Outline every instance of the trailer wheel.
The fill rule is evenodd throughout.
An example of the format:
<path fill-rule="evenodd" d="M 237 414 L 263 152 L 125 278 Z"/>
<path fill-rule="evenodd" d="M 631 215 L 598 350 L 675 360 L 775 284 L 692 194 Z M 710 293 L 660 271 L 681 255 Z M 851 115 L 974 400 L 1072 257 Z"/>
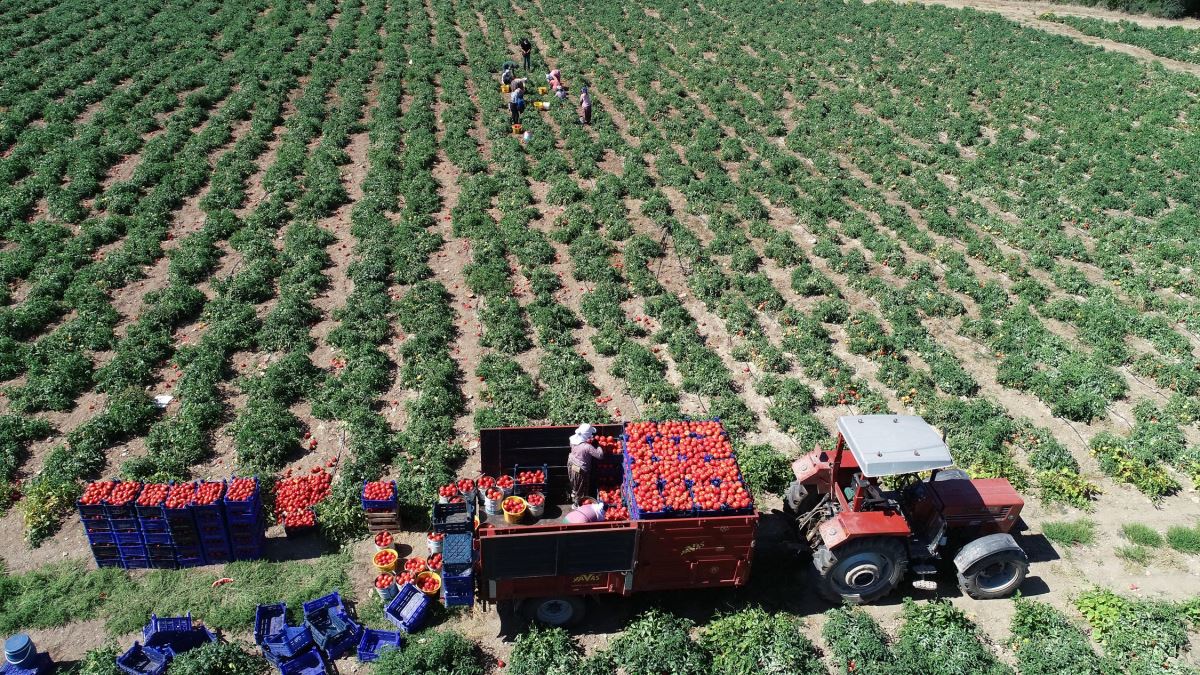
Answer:
<path fill-rule="evenodd" d="M 574 625 L 582 620 L 586 612 L 586 607 L 583 599 L 576 597 L 547 597 L 527 600 L 521 607 L 528 620 L 535 621 L 548 625 L 557 627 Z"/>
<path fill-rule="evenodd" d="M 817 586 L 823 596 L 836 603 L 863 604 L 872 602 L 887 595 L 898 585 L 908 565 L 904 546 L 899 539 L 884 537 L 874 537 L 852 540 L 832 551 L 822 545 L 813 555 L 813 568 L 818 580 Z"/>

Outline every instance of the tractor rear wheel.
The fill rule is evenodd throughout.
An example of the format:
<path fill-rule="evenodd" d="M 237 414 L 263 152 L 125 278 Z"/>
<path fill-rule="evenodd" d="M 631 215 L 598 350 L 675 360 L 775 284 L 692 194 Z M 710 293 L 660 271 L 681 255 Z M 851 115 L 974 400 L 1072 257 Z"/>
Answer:
<path fill-rule="evenodd" d="M 965 593 L 974 599 L 995 599 L 1009 596 L 1021 586 L 1028 572 L 1028 560 L 1021 550 L 1003 550 L 994 553 L 976 562 L 966 570 L 958 574 L 959 585 Z"/>
<path fill-rule="evenodd" d="M 817 586 L 822 595 L 833 602 L 855 604 L 870 603 L 891 593 L 903 578 L 907 565 L 907 557 L 904 545 L 899 539 L 887 537 L 874 537 L 852 540 L 832 550 L 822 546 L 814 552 L 812 564 L 818 581 Z"/>

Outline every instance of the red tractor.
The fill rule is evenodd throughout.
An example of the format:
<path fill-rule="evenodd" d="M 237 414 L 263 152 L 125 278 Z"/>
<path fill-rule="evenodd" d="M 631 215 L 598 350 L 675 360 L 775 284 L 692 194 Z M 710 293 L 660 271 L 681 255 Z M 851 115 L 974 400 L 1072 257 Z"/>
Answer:
<path fill-rule="evenodd" d="M 817 448 L 791 465 L 796 478 L 785 495 L 785 508 L 795 519 L 801 540 L 812 550 L 812 563 L 821 593 L 835 602 L 868 603 L 890 594 L 909 570 L 916 575 L 915 588 L 935 589 L 936 562 L 952 554 L 962 591 L 975 599 L 1005 598 L 1020 587 L 1028 571 L 1028 559 L 1009 532 L 1018 521 L 1023 500 L 1006 479 L 970 479 L 964 471 L 954 468 L 949 449 L 941 435 L 919 416 L 868 415 L 841 417 L 837 421 L 838 437 L 832 452 Z M 878 481 L 883 477 L 895 477 L 885 489 Z"/>

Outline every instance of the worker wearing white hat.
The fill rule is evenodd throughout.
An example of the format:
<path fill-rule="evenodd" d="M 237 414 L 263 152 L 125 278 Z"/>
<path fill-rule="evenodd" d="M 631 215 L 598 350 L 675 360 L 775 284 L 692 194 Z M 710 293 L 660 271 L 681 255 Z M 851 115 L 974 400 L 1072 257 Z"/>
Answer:
<path fill-rule="evenodd" d="M 585 423 L 579 426 L 570 438 L 570 453 L 568 461 L 568 471 L 571 487 L 571 496 L 573 505 L 579 506 L 582 498 L 587 495 L 590 485 L 590 473 L 593 460 L 602 458 L 602 450 L 591 443 L 596 433 L 596 429 L 592 425 Z"/>

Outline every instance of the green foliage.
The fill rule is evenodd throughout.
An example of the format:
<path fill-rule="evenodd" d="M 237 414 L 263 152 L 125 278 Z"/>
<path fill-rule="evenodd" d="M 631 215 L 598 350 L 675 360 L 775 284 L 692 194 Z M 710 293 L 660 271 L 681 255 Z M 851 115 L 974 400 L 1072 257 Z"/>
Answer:
<path fill-rule="evenodd" d="M 782 494 L 793 479 L 789 459 L 767 444 L 740 445 L 737 451 L 738 463 L 744 478 L 753 493 L 760 494 L 765 492 Z"/>
<path fill-rule="evenodd" d="M 1092 649 L 1086 635 L 1061 612 L 1048 604 L 1017 597 L 1014 602 L 1016 608 L 1011 627 L 1012 638 L 1009 643 L 1016 653 L 1018 669 L 1024 675 L 1100 675 L 1104 672 L 1099 658 Z"/>
<path fill-rule="evenodd" d="M 657 609 L 652 609 L 645 612 L 627 626 L 625 631 L 611 641 L 607 654 L 617 667 L 628 673 L 672 673 L 676 675 L 701 675 L 709 672 L 709 657 L 701 647 L 690 638 L 691 621 Z"/>
<path fill-rule="evenodd" d="M 1147 525 L 1140 523 L 1127 523 L 1122 525 L 1121 532 L 1123 537 L 1134 544 L 1141 546 L 1152 547 L 1158 547 L 1162 545 L 1164 541 L 1163 536 L 1155 529 Z"/>
<path fill-rule="evenodd" d="M 1191 554 L 1200 553 L 1200 525 L 1191 527 L 1181 526 L 1173 526 L 1167 529 L 1165 539 L 1167 544 L 1174 550 L 1187 554 Z"/>
<path fill-rule="evenodd" d="M 1095 522 L 1088 519 L 1083 518 L 1073 521 L 1051 521 L 1043 523 L 1042 527 L 1043 533 L 1049 540 L 1068 546 L 1091 545 L 1095 539 Z"/>
<path fill-rule="evenodd" d="M 422 673 L 428 675 L 482 675 L 486 672 L 478 646 L 457 632 L 446 630 L 427 630 L 408 637 L 402 650 L 386 652 L 376 664 L 374 671 L 377 675 L 408 675 L 412 673 Z"/>
<path fill-rule="evenodd" d="M 836 671 L 845 675 L 852 673 L 867 675 L 884 675 L 896 672 L 894 657 L 888 643 L 887 637 L 877 622 L 859 607 L 844 606 L 828 610 L 825 615 L 826 620 L 822 630 L 822 638 L 833 654 Z"/>
<path fill-rule="evenodd" d="M 1166 602 L 1128 599 L 1105 589 L 1096 588 L 1080 594 L 1075 600 L 1075 605 L 1092 629 L 1094 637 L 1104 650 L 1107 671 L 1118 671 L 1138 673 L 1158 672 L 1188 644 L 1186 621 L 1186 607 Z"/>
<path fill-rule="evenodd" d="M 705 628 L 699 642 L 712 656 L 711 673 L 718 675 L 739 675 L 743 673 L 763 673 L 767 675 L 793 675 L 826 673 L 816 648 L 801 632 L 801 622 L 794 617 L 770 614 L 760 608 L 752 608 L 718 617 Z"/>
<path fill-rule="evenodd" d="M 262 656 L 245 651 L 240 645 L 233 643 L 216 642 L 205 644 L 176 656 L 170 663 L 169 672 L 173 675 L 258 675 L 268 670 L 268 663 Z"/>
<path fill-rule="evenodd" d="M 528 630 L 519 635 L 513 648 L 508 666 L 510 675 L 573 675 L 577 672 L 582 656 L 582 649 L 576 640 L 562 628 L 544 628 L 533 624 Z"/>
<path fill-rule="evenodd" d="M 82 564 L 73 562 L 61 562 L 51 564 L 30 572 L 14 575 L 6 573 L 0 574 L 0 633 L 10 634 L 29 629 L 49 628 L 68 624 L 74 621 L 94 617 L 112 594 L 122 592 L 132 585 L 124 571 L 110 568 L 85 571 Z"/>
<path fill-rule="evenodd" d="M 904 621 L 894 648 L 898 672 L 910 673 L 914 675 L 955 675 L 963 673 L 984 673 L 994 675 L 1012 674 L 1011 669 L 999 662 L 980 638 L 975 626 L 963 612 L 944 600 L 918 604 L 905 598 L 903 615 Z"/>

